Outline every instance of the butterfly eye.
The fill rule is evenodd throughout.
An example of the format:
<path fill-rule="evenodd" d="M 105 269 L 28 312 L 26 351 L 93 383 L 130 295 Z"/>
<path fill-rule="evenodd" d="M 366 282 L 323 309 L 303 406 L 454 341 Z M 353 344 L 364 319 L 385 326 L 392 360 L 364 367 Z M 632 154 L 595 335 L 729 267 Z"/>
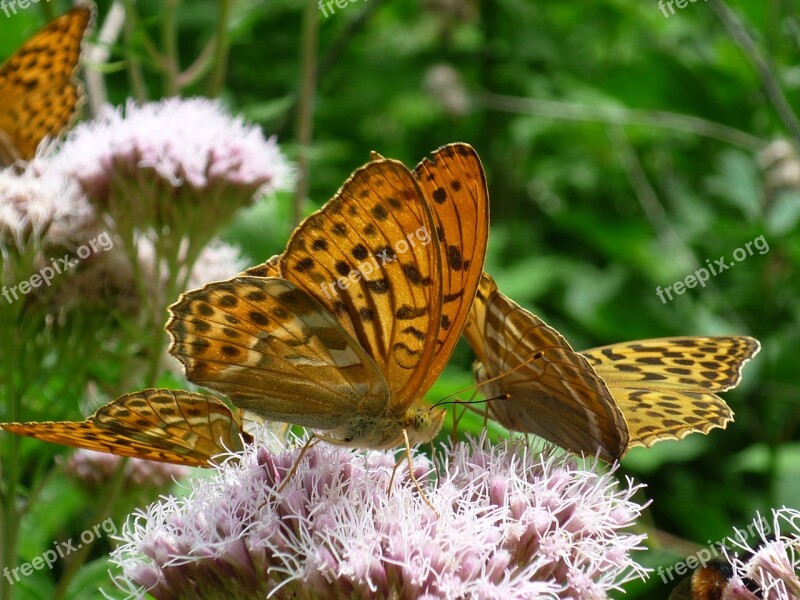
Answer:
<path fill-rule="evenodd" d="M 415 422 L 414 426 L 418 431 L 422 431 L 427 429 L 430 427 L 431 423 L 430 413 L 426 411 L 418 411 L 415 417 Z"/>

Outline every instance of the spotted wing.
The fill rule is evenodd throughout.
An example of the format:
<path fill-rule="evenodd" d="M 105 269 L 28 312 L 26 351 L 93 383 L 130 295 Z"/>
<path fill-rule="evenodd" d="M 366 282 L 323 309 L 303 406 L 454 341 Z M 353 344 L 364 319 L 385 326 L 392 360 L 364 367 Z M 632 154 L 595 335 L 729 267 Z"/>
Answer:
<path fill-rule="evenodd" d="M 307 218 L 294 232 L 281 259 L 280 269 L 283 276 L 304 290 L 331 313 L 372 359 L 384 376 L 398 410 L 408 406 L 424 392 L 423 384 L 429 375 L 439 335 L 442 310 L 441 261 L 432 213 L 412 173 L 398 161 L 378 159 L 355 171 L 333 198 L 321 209 Z"/>
<path fill-rule="evenodd" d="M 82 422 L 54 422 L 2 423 L 0 429 L 50 442 L 125 456 L 197 467 L 208 467 L 211 459 L 218 455 L 243 449 L 240 421 L 225 404 L 211 396 L 182 391 L 150 389 L 123 396 L 109 403 Z"/>
<path fill-rule="evenodd" d="M 18 158 L 32 159 L 40 142 L 47 137 L 56 137 L 70 124 L 82 99 L 81 87 L 74 77 L 80 60 L 82 41 L 92 19 L 92 11 L 88 8 L 76 8 L 57 18 L 24 43 L 17 51 L 0 66 L 0 166 L 9 164 Z"/>
<path fill-rule="evenodd" d="M 522 308 L 497 290 L 489 275 L 483 274 L 480 291 L 474 303 L 465 336 L 477 354 L 486 360 L 478 371 L 486 378 L 497 378 L 493 385 L 495 390 L 509 394 L 509 399 L 491 401 L 489 405 L 490 415 L 510 430 L 536 434 L 574 452 L 599 455 L 608 461 L 622 457 L 627 447 L 628 435 L 625 421 L 605 384 L 583 357 L 575 352 L 561 335 L 530 312 Z"/>
<path fill-rule="evenodd" d="M 707 433 L 715 427 L 725 428 L 733 418 L 732 410 L 715 392 L 727 391 L 739 384 L 743 367 L 760 349 L 759 341 L 747 336 L 723 336 L 719 337 L 680 337 L 653 339 L 616 344 L 588 350 L 582 353 L 605 381 L 630 427 L 630 446 L 650 446 L 659 441 L 669 439 L 681 439 L 693 432 Z"/>
<path fill-rule="evenodd" d="M 482 274 L 488 239 L 489 219 L 489 197 L 483 168 L 477 152 L 468 144 L 456 143 L 442 147 L 417 165 L 414 175 L 433 212 L 442 268 L 442 314 L 433 362 L 422 385 L 422 390 L 427 390 L 436 380 L 452 353 L 468 318 Z"/>
<path fill-rule="evenodd" d="M 228 395 L 237 407 L 251 411 L 271 421 L 283 421 L 317 429 L 334 430 L 345 425 L 358 409 L 379 415 L 387 403 L 388 389 L 381 372 L 370 357 L 324 306 L 303 290 L 285 279 L 238 276 L 226 281 L 210 283 L 201 289 L 187 292 L 171 308 L 167 329 L 172 341 L 168 351 L 182 362 L 189 380 Z"/>

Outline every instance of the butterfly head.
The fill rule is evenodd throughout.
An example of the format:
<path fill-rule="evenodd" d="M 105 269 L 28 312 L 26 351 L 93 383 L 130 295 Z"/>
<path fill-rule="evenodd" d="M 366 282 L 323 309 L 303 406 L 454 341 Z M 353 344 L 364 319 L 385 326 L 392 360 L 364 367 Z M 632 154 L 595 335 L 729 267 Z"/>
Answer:
<path fill-rule="evenodd" d="M 407 425 L 406 429 L 409 439 L 409 443 L 412 445 L 429 442 L 438 434 L 442 427 L 446 416 L 446 409 L 416 405 L 409 408 L 406 421 Z"/>

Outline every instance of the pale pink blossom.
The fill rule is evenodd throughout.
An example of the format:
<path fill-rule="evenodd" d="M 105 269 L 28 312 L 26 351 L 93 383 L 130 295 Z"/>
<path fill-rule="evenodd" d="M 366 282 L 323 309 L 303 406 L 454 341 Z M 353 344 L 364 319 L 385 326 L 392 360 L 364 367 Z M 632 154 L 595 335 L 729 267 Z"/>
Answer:
<path fill-rule="evenodd" d="M 130 593 L 144 587 L 155 598 L 425 598 L 605 598 L 629 579 L 644 577 L 645 571 L 631 556 L 646 536 L 628 531 L 643 508 L 631 499 L 640 486 L 616 481 L 611 473 L 598 473 L 596 464 L 512 444 L 490 445 L 484 441 L 455 446 L 450 457 L 437 461 L 438 478 L 430 461 L 415 451 L 414 469 L 438 515 L 424 502 L 402 464 L 390 496 L 386 492 L 396 456 L 388 452 L 362 453 L 321 443 L 310 449 L 281 493 L 275 491 L 297 459 L 298 449 L 275 454 L 253 445 L 239 459 L 220 466 L 213 477 L 194 484 L 188 497 L 164 499 L 135 514 L 125 527 L 113 558 L 125 574 L 116 583 Z"/>
<path fill-rule="evenodd" d="M 748 530 L 755 526 L 755 539 L 749 540 L 743 531 L 737 531 L 729 538 L 725 554 L 731 566 L 733 574 L 729 581 L 724 600 L 800 600 L 800 511 L 785 506 L 776 510 L 772 509 L 771 522 L 759 515 Z"/>

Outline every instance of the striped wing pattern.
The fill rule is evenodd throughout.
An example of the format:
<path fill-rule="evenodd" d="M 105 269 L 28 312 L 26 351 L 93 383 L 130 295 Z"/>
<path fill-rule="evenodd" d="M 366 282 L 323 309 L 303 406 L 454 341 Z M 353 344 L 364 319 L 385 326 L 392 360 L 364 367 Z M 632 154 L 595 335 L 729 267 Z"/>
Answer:
<path fill-rule="evenodd" d="M 242 423 L 224 403 L 211 396 L 183 391 L 160 389 L 150 389 L 125 395 L 105 405 L 84 421 L 11 423 L 0 424 L 0 429 L 45 441 L 124 456 L 196 467 L 209 467 L 211 459 L 218 455 L 243 449 L 243 439 L 249 440 L 249 436 L 242 433 Z"/>
<path fill-rule="evenodd" d="M 680 439 L 693 432 L 707 433 L 714 428 L 725 428 L 733 418 L 733 413 L 726 403 L 716 394 L 736 387 L 741 379 L 742 368 L 760 349 L 759 341 L 747 336 L 728 336 L 704 337 L 696 336 L 653 339 L 616 344 L 587 350 L 582 353 L 604 380 L 623 413 L 630 431 L 630 445 L 648 447 L 661 440 Z"/>
<path fill-rule="evenodd" d="M 498 378 L 482 388 L 487 397 L 499 398 L 504 392 L 510 396 L 506 399 L 493 400 L 488 405 L 492 417 L 509 429 L 538 435 L 569 450 L 579 453 L 596 454 L 607 460 L 619 458 L 627 448 L 628 438 L 625 420 L 602 379 L 596 374 L 585 358 L 574 352 L 564 338 L 534 315 L 499 292 L 490 277 L 485 273 L 464 335 L 480 360 L 476 369 L 476 377 L 480 383 L 491 378 Z"/>
<path fill-rule="evenodd" d="M 485 393 L 492 398 L 508 393 L 509 399 L 490 402 L 491 415 L 509 429 L 536 434 L 573 451 L 599 455 L 606 460 L 618 459 L 631 447 L 652 445 L 658 441 L 683 438 L 693 432 L 707 433 L 715 427 L 725 427 L 733 417 L 732 411 L 716 393 L 731 389 L 739 383 L 743 365 L 757 353 L 760 347 L 758 341 L 747 336 L 679 337 L 635 341 L 590 349 L 579 354 L 573 351 L 563 337 L 537 317 L 501 294 L 489 276 L 485 274 L 464 333 L 477 356 L 476 378 L 480 381 L 498 378 L 485 386 Z"/>

